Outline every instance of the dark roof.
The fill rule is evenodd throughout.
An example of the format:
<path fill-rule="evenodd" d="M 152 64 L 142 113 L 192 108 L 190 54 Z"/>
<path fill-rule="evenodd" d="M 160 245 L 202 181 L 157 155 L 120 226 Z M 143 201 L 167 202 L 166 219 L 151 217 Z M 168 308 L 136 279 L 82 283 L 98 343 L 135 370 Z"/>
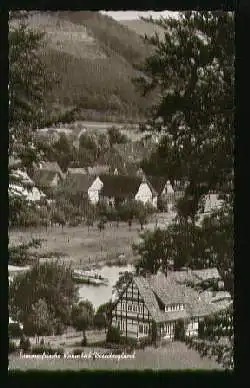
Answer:
<path fill-rule="evenodd" d="M 150 182 L 156 191 L 158 195 L 161 195 L 164 188 L 166 184 L 167 180 L 165 177 L 157 176 L 147 176 L 148 181 Z"/>
<path fill-rule="evenodd" d="M 94 177 L 96 176 L 91 176 L 80 173 L 73 174 L 73 173 L 69 175 L 68 175 L 65 180 L 63 184 L 63 187 L 69 192 L 73 194 L 80 193 L 87 193 L 89 188 L 92 184 L 96 178 Z"/>
<path fill-rule="evenodd" d="M 101 194 L 106 197 L 118 197 L 120 198 L 129 197 L 133 198 L 137 192 L 142 181 L 141 178 L 135 176 L 119 175 L 100 175 L 100 178 L 103 183 L 103 187 L 101 191 Z"/>
<path fill-rule="evenodd" d="M 58 173 L 54 171 L 52 171 L 45 169 L 39 169 L 34 172 L 34 180 L 37 185 L 37 186 L 44 187 L 49 187 L 54 178 Z"/>
<path fill-rule="evenodd" d="M 59 173 L 62 178 L 63 176 L 63 174 L 61 169 L 57 162 L 51 162 L 45 161 L 47 162 L 42 162 L 42 168 L 43 170 L 47 170 Z"/>

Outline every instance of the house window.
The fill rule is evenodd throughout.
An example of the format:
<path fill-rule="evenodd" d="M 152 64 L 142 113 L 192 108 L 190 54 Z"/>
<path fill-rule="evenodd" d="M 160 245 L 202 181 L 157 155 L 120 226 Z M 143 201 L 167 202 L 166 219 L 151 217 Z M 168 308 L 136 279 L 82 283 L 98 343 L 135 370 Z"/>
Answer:
<path fill-rule="evenodd" d="M 139 333 L 143 333 L 143 325 L 139 325 Z"/>
<path fill-rule="evenodd" d="M 132 306 L 130 305 L 128 305 L 128 311 L 131 311 L 132 310 Z"/>
<path fill-rule="evenodd" d="M 144 333 L 147 334 L 148 334 L 148 326 L 146 324 L 144 327 Z"/>

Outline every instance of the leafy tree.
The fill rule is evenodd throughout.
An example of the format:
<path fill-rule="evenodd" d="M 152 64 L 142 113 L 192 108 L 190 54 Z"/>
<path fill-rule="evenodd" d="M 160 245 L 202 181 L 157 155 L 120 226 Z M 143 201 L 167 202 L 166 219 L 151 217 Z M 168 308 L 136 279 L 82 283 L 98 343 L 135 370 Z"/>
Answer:
<path fill-rule="evenodd" d="M 141 228 L 142 231 L 144 226 L 147 222 L 147 221 L 149 213 L 148 208 L 142 203 L 138 202 L 135 216 L 138 220 L 140 224 Z"/>
<path fill-rule="evenodd" d="M 31 270 L 27 273 L 18 275 L 9 286 L 9 303 L 10 313 L 16 320 L 24 323 L 29 321 L 31 315 L 35 308 L 41 307 L 39 300 L 46 302 L 50 316 L 54 319 L 53 323 L 53 329 L 56 329 L 57 324 L 68 325 L 70 321 L 71 306 L 77 299 L 77 294 L 72 277 L 70 268 L 66 268 L 56 262 L 52 263 L 37 264 L 33 266 Z"/>
<path fill-rule="evenodd" d="M 80 136 L 79 143 L 79 160 L 81 164 L 81 166 L 89 166 L 91 165 L 97 160 L 98 156 L 98 146 L 96 138 L 92 135 L 90 135 L 86 133 L 85 133 Z"/>
<path fill-rule="evenodd" d="M 123 144 L 128 142 L 128 140 L 127 136 L 121 133 L 120 130 L 115 127 L 112 127 L 108 129 L 108 134 L 109 140 L 111 147 L 114 144 Z"/>
<path fill-rule="evenodd" d="M 111 304 L 112 303 L 108 302 L 100 306 L 99 307 L 94 317 L 94 327 L 95 325 L 98 329 L 102 329 L 107 327 L 109 323 L 109 319 Z"/>
<path fill-rule="evenodd" d="M 26 199 L 25 195 L 16 195 L 12 183 L 17 183 L 14 177 L 14 173 L 17 167 L 25 171 L 32 171 L 33 163 L 42 160 L 45 156 L 43 151 L 35 142 L 36 129 L 43 124 L 46 119 L 47 115 L 45 111 L 46 99 L 52 88 L 58 80 L 56 76 L 47 69 L 41 59 L 41 51 L 45 43 L 44 37 L 44 33 L 34 31 L 26 25 L 26 14 L 21 11 L 10 12 L 9 47 L 9 151 L 9 158 L 20 159 L 20 166 L 9 166 L 9 202 L 10 226 L 14 226 L 23 225 L 30 222 L 30 210 L 37 206 Z M 24 182 L 19 178 L 18 186 L 25 188 Z"/>
<path fill-rule="evenodd" d="M 233 114 L 234 110 L 234 20 L 232 14 L 225 12 L 185 12 L 180 14 L 180 20 L 167 19 L 153 22 L 165 29 L 165 36 L 163 42 L 156 36 L 147 39 L 155 46 L 155 53 L 147 59 L 141 70 L 148 76 L 137 80 L 144 93 L 157 87 L 161 93 L 160 103 L 153 107 L 152 116 L 152 129 L 162 131 L 165 135 L 158 149 L 158 160 L 163 162 L 160 170 L 163 175 L 174 179 L 185 178 L 189 183 L 187 194 L 191 201 L 189 215 L 193 217 L 197 210 L 200 196 L 212 189 L 221 192 L 225 192 L 225 187 L 232 181 L 234 138 Z"/>
<path fill-rule="evenodd" d="M 69 141 L 67 137 L 63 132 L 60 136 L 59 140 L 53 144 L 54 157 L 56 161 L 57 161 L 63 172 L 66 172 L 68 167 L 69 167 L 70 163 L 73 158 L 73 153 L 72 146 Z"/>
<path fill-rule="evenodd" d="M 42 243 L 44 240 L 40 239 L 33 239 L 27 243 L 23 243 L 19 245 L 15 246 L 9 247 L 9 263 L 13 265 L 25 265 L 33 261 L 36 256 L 35 255 L 31 253 L 30 249 L 34 248 L 36 249 L 40 247 L 41 247 Z"/>
<path fill-rule="evenodd" d="M 72 308 L 71 317 L 72 323 L 74 328 L 83 332 L 83 337 L 85 336 L 85 332 L 88 328 L 92 326 L 94 317 L 94 309 L 92 303 L 86 300 L 87 301 L 80 301 L 78 305 L 74 305 Z"/>
<path fill-rule="evenodd" d="M 142 272 L 149 272 L 153 274 L 156 274 L 160 268 L 164 268 L 164 269 L 168 267 L 169 255 L 168 249 L 170 244 L 168 234 L 166 230 L 156 229 L 153 232 L 147 231 L 140 235 L 142 242 L 133 245 L 133 249 L 136 254 L 140 255 L 140 259 L 136 265 L 136 269 L 138 273 Z"/>
<path fill-rule="evenodd" d="M 141 69 L 146 76 L 137 81 L 146 95 L 149 90 L 156 89 L 160 92 L 160 101 L 152 108 L 152 118 L 149 123 L 153 131 L 159 131 L 164 135 L 156 152 L 151 160 L 153 170 L 158 169 L 160 175 L 168 176 L 170 180 L 183 180 L 187 182 L 184 198 L 177 204 L 178 217 L 176 221 L 180 228 L 186 228 L 184 242 L 176 238 L 176 233 L 181 236 L 176 225 L 169 232 L 172 237 L 172 252 L 177 251 L 183 252 L 185 244 L 188 249 L 184 262 L 194 268 L 218 267 L 227 288 L 233 296 L 233 253 L 232 248 L 233 234 L 233 188 L 234 112 L 234 19 L 232 13 L 222 12 L 192 12 L 182 12 L 178 20 L 169 19 L 152 22 L 160 25 L 165 31 L 164 40 L 160 41 L 157 35 L 148 39 L 155 47 L 154 54 L 148 58 Z M 220 211 L 214 211 L 202 221 L 197 216 L 203 197 L 212 190 L 224 197 L 224 203 Z M 212 348 L 202 340 L 199 349 Z M 216 337 L 214 322 L 211 326 L 213 332 L 212 336 Z M 223 318 L 218 314 L 218 323 Z"/>
<path fill-rule="evenodd" d="M 104 233 L 106 223 L 106 219 L 104 217 L 102 218 L 101 218 L 98 224 L 98 228 L 100 232 L 103 231 Z"/>
<path fill-rule="evenodd" d="M 25 352 L 29 351 L 31 347 L 31 344 L 29 338 L 24 335 L 23 335 L 20 340 L 19 348 Z"/>
<path fill-rule="evenodd" d="M 61 225 L 62 228 L 62 230 L 66 222 L 65 220 L 65 216 L 64 212 L 60 209 L 54 209 L 51 216 L 51 220 L 53 224 L 57 224 Z"/>
<path fill-rule="evenodd" d="M 45 300 L 40 298 L 37 302 L 32 305 L 31 312 L 28 318 L 27 317 L 27 321 L 24 322 L 24 330 L 26 334 L 33 335 L 39 335 L 37 336 L 45 335 L 49 335 L 53 334 L 53 317 L 48 308 L 48 306 Z"/>
<path fill-rule="evenodd" d="M 121 341 L 121 334 L 119 329 L 111 326 L 112 327 L 109 327 L 106 337 L 106 342 L 108 343 L 112 343 L 119 344 Z"/>
<path fill-rule="evenodd" d="M 133 276 L 131 272 L 125 271 L 119 278 L 114 286 L 118 293 L 123 289 L 124 285 L 128 284 L 132 279 Z"/>

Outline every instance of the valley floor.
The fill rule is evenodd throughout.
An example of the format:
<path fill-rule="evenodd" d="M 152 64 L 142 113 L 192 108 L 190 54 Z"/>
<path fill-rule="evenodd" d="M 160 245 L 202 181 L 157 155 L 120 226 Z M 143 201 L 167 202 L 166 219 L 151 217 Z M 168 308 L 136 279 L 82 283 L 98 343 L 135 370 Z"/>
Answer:
<path fill-rule="evenodd" d="M 60 228 L 62 227 L 44 228 L 38 228 L 31 230 L 11 230 L 9 233 L 10 246 L 20 243 L 28 242 L 32 238 L 39 238 L 45 240 L 37 251 L 42 258 L 50 257 L 54 254 L 63 258 L 66 262 L 70 262 L 74 265 L 97 265 L 102 266 L 108 263 L 117 264 L 119 255 L 125 254 L 125 264 L 132 264 L 135 259 L 132 250 L 132 244 L 139 241 L 140 227 L 139 223 L 133 223 L 130 229 L 127 223 L 120 223 L 118 229 L 115 223 L 107 223 L 104 231 L 100 232 L 96 226 L 88 228 L 87 226 L 69 227 Z M 152 220 L 145 228 L 150 229 L 154 228 L 156 220 Z M 162 215 L 158 222 L 169 222 L 168 217 Z"/>

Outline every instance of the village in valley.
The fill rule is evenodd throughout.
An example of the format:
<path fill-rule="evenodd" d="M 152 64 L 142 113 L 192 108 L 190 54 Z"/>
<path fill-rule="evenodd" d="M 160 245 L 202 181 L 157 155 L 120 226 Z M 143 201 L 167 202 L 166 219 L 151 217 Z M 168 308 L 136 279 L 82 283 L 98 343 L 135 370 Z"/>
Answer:
<path fill-rule="evenodd" d="M 43 101 L 34 99 L 34 109 L 21 103 L 15 95 L 15 78 L 10 78 L 9 217 L 9 364 L 11 369 L 82 369 L 86 368 L 109 369 L 233 369 L 233 241 L 232 194 L 233 154 L 221 150 L 233 143 L 230 118 L 224 118 L 212 108 L 205 119 L 203 108 L 199 108 L 201 92 L 207 94 L 205 83 L 191 84 L 194 89 L 190 116 L 186 113 L 182 99 L 175 98 L 176 108 L 172 108 L 171 93 L 168 101 L 164 93 L 161 102 L 155 97 L 159 108 L 154 125 L 143 112 L 148 111 L 148 102 L 139 101 L 135 118 L 126 121 L 116 106 L 98 110 L 94 119 L 92 106 L 85 109 L 83 102 L 69 113 L 43 122 L 37 112 Z M 63 24 L 60 28 L 77 28 L 77 33 L 83 33 L 80 20 L 84 20 L 84 34 L 92 28 L 93 37 L 86 39 L 88 50 L 101 50 L 100 37 L 95 18 L 100 22 L 99 28 L 116 22 L 118 31 L 121 23 L 99 12 L 54 13 L 35 13 L 23 17 L 33 29 L 37 20 L 53 37 L 54 19 Z M 133 31 L 151 24 L 145 21 L 135 23 L 123 22 L 121 33 L 121 46 L 123 33 L 136 35 L 138 49 L 142 50 L 141 37 Z M 216 68 L 209 79 L 215 89 L 212 103 L 205 99 L 203 103 L 213 107 L 222 104 L 215 85 L 225 82 L 218 76 Z M 55 52 L 71 54 L 66 34 L 59 46 L 49 46 L 50 61 Z M 213 13 L 212 17 L 219 31 L 221 19 L 232 29 L 230 15 Z M 198 140 L 194 147 L 193 138 L 182 129 L 186 121 Z M 59 357 L 38 360 L 34 357 L 46 354 Z M 182 72 L 173 75 L 173 82 L 181 82 Z M 109 112 L 109 119 L 99 119 L 105 110 Z M 166 29 L 168 18 L 156 27 Z M 186 14 L 186 22 L 193 24 L 192 15 Z M 154 60 L 153 50 L 147 48 L 148 57 Z M 204 128 L 203 121 L 210 124 L 208 132 Z M 16 25 L 12 35 L 21 33 Z M 208 46 L 196 39 L 202 49 Z M 101 97 L 96 90 L 95 103 Z M 14 22 L 22 16 L 13 14 Z M 151 68 L 151 78 L 158 77 Z M 134 109 L 122 106 L 119 110 Z M 182 108 L 185 116 L 178 116 Z"/>

